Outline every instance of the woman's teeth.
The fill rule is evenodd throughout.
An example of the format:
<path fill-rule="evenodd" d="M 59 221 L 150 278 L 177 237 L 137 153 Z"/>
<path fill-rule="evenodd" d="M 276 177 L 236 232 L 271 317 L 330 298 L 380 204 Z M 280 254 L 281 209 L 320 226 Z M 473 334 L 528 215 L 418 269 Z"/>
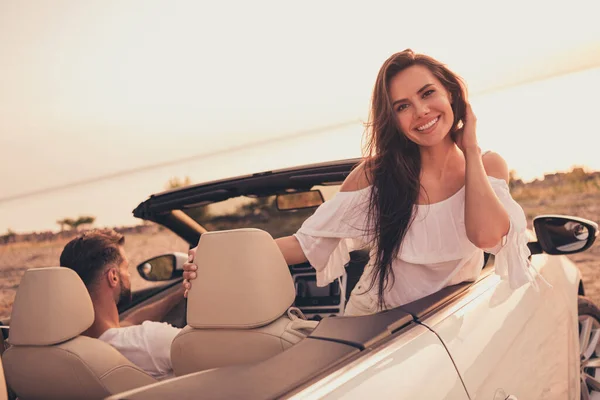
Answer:
<path fill-rule="evenodd" d="M 417 128 L 418 131 L 423 131 L 431 127 L 438 121 L 439 117 L 436 117 L 436 118 L 428 123 Z"/>

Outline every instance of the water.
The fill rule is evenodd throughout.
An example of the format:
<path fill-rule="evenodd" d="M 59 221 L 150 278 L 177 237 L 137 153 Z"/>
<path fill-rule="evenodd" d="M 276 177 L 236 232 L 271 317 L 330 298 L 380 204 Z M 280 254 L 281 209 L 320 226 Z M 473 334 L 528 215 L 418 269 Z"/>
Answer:
<path fill-rule="evenodd" d="M 360 156 L 363 127 L 358 121 L 355 126 L 348 126 L 308 136 L 276 141 L 256 147 L 251 146 L 235 151 L 75 187 L 0 203 L 0 233 L 9 228 L 19 232 L 50 230 L 58 230 L 57 219 L 84 215 L 97 216 L 95 226 L 133 225 L 141 222 L 132 216 L 131 211 L 151 194 L 162 191 L 170 178 L 189 176 L 194 183 L 310 163 Z M 472 98 L 473 107 L 478 119 L 478 136 L 482 149 L 491 149 L 502 155 L 519 176 L 526 180 L 542 177 L 544 173 L 568 169 L 574 165 L 584 165 L 591 169 L 600 170 L 599 143 L 600 130 L 596 119 L 600 102 L 600 68 L 589 70 Z"/>

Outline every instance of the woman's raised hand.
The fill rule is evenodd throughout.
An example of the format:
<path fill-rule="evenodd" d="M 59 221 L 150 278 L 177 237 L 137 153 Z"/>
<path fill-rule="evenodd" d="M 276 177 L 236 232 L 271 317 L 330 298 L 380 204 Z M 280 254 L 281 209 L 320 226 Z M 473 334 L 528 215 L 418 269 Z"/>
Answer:
<path fill-rule="evenodd" d="M 476 127 L 477 119 L 473 111 L 468 99 L 466 87 L 461 82 L 462 92 L 466 105 L 465 116 L 463 120 L 463 126 L 455 133 L 455 141 L 460 150 L 464 153 L 473 148 L 478 149 L 478 144 L 476 132 Z"/>
<path fill-rule="evenodd" d="M 194 264 L 194 260 L 197 248 L 190 249 L 188 253 L 188 262 L 184 263 L 183 268 L 184 272 L 183 273 L 183 285 L 185 289 L 184 296 L 187 298 L 188 293 L 191 288 L 191 281 L 197 277 L 197 265 Z"/>

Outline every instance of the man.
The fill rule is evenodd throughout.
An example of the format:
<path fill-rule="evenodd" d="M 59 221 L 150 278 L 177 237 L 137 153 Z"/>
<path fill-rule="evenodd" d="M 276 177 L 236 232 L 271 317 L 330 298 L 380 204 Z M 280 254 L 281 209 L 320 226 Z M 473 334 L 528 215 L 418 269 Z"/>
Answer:
<path fill-rule="evenodd" d="M 113 346 L 132 362 L 157 379 L 173 376 L 170 354 L 171 343 L 180 330 L 168 324 L 154 321 L 159 321 L 177 304 L 182 300 L 183 288 L 168 295 L 150 305 L 134 311 L 120 322 L 117 306 L 131 301 L 131 287 L 128 269 L 129 265 L 124 249 L 124 236 L 111 229 L 86 231 L 68 243 L 60 256 L 60 265 L 74 270 L 80 277 L 88 289 L 94 307 L 95 319 L 92 325 L 83 334 L 103 341 Z"/>

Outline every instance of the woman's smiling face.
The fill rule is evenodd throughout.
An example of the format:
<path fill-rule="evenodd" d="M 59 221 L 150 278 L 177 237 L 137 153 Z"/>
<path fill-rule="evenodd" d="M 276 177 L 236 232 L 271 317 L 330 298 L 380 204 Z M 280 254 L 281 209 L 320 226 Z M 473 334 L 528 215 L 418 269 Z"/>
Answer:
<path fill-rule="evenodd" d="M 431 72 L 427 67 L 420 65 L 413 65 L 401 71 L 390 80 L 389 87 L 389 94 L 397 125 L 401 132 L 412 141 L 421 146 L 433 146 L 444 140 L 452 128 L 454 117 L 449 93 L 441 83 Z"/>

